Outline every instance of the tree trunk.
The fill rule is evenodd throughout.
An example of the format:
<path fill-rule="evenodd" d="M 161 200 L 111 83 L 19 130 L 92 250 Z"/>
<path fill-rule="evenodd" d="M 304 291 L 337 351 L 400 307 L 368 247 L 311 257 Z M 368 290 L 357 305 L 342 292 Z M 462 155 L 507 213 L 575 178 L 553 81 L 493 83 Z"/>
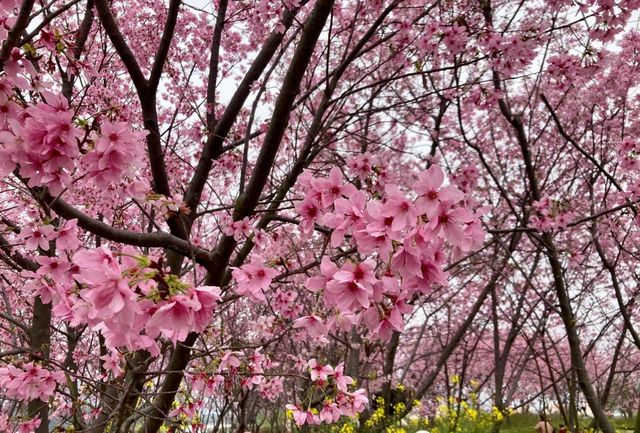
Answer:
<path fill-rule="evenodd" d="M 494 403 L 495 407 L 502 413 L 503 411 L 503 386 L 505 370 L 501 360 L 500 338 L 497 305 L 497 297 L 494 289 L 491 293 L 492 315 L 493 330 L 494 350 L 494 387 L 495 385 Z M 499 433 L 502 422 L 498 420 L 493 422 L 492 433 Z"/>
<path fill-rule="evenodd" d="M 33 316 L 30 334 L 30 349 L 32 352 L 32 359 L 36 361 L 42 361 L 45 366 L 49 359 L 50 353 L 50 342 L 51 304 L 43 304 L 39 296 L 35 298 L 33 309 Z M 49 404 L 39 399 L 28 402 L 28 413 L 30 417 L 38 417 L 40 420 L 40 424 L 35 433 L 47 433 L 49 430 L 48 426 L 49 422 L 48 416 L 49 410 Z"/>
<path fill-rule="evenodd" d="M 634 433 L 640 433 L 640 403 L 639 401 L 638 409 L 635 420 Z"/>

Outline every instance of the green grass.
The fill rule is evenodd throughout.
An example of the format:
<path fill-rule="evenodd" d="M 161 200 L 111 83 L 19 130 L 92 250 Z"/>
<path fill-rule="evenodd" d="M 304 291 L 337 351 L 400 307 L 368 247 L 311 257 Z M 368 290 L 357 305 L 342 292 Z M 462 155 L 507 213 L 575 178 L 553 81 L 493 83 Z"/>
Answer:
<path fill-rule="evenodd" d="M 536 433 L 535 426 L 538 421 L 538 416 L 534 414 L 515 413 L 507 418 L 502 425 L 500 433 Z M 618 433 L 633 433 L 635 419 L 623 418 L 609 418 Z M 559 414 L 549 416 L 549 420 L 557 431 L 560 425 L 564 422 Z M 418 430 L 424 430 L 431 431 L 434 426 L 420 427 L 404 426 L 403 431 L 407 433 L 414 433 Z M 591 424 L 592 418 L 582 417 L 580 420 L 580 429 L 586 428 Z M 312 427 L 309 431 L 316 433 L 326 433 L 331 430 L 323 426 L 319 427 Z M 491 433 L 491 426 L 482 429 L 478 429 L 476 424 L 475 432 Z M 273 431 L 265 429 L 264 433 Z M 464 430 L 460 433 L 466 433 Z"/>
<path fill-rule="evenodd" d="M 518 413 L 511 416 L 506 420 L 501 429 L 501 433 L 535 433 L 534 428 L 538 419 L 536 415 L 532 414 L 524 414 Z M 634 419 L 614 418 L 611 421 L 618 432 L 633 431 L 634 425 Z M 563 421 L 560 415 L 556 414 L 549 417 L 549 421 L 557 430 L 559 426 Z M 591 418 L 580 418 L 580 427 L 585 428 L 589 426 L 591 422 Z"/>
<path fill-rule="evenodd" d="M 538 419 L 537 415 L 533 414 L 526 414 L 518 413 L 510 416 L 504 423 L 501 428 L 501 433 L 536 433 L 534 429 Z M 612 418 L 611 420 L 617 432 L 622 433 L 632 433 L 634 426 L 634 419 L 622 418 Z M 549 417 L 549 420 L 556 429 L 563 423 L 561 416 L 557 414 Z M 591 422 L 591 418 L 580 418 L 580 428 L 585 428 L 589 426 Z M 414 430 L 407 428 L 407 433 L 412 433 Z M 487 432 L 488 433 L 492 430 L 488 429 Z"/>

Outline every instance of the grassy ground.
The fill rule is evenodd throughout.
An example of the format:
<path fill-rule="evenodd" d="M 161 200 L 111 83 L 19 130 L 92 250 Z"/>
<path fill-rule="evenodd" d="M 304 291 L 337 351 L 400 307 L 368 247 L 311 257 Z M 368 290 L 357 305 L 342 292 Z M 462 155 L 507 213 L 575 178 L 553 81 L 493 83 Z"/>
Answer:
<path fill-rule="evenodd" d="M 532 414 L 513 414 L 503 426 L 501 430 L 502 433 L 535 433 L 534 427 L 537 422 L 537 417 Z M 634 421 L 633 419 L 612 419 L 615 428 L 620 433 L 633 431 Z M 559 425 L 563 422 L 561 417 L 559 416 L 551 416 L 550 421 L 557 431 Z M 580 420 L 580 427 L 588 427 L 592 419 L 585 418 Z"/>
<path fill-rule="evenodd" d="M 538 421 L 538 416 L 534 414 L 526 414 L 519 413 L 511 415 L 502 426 L 501 433 L 536 433 L 535 426 Z M 618 433 L 633 433 L 634 425 L 634 419 L 614 418 L 610 420 Z M 462 428 L 461 433 L 491 433 L 491 422 L 486 420 L 481 424 L 478 423 L 466 424 Z M 419 431 L 431 431 L 437 426 L 431 425 L 425 427 L 408 425 L 405 425 L 399 428 L 393 428 L 387 431 L 393 432 L 412 433 Z M 308 432 L 318 433 L 345 432 L 355 432 L 357 429 L 342 429 L 334 430 L 322 426 L 320 427 L 312 427 Z M 549 420 L 557 431 L 562 421 L 561 415 L 549 416 Z M 591 418 L 580 418 L 580 429 L 587 429 L 591 423 Z M 266 428 L 262 431 L 266 433 L 277 433 L 272 430 Z"/>

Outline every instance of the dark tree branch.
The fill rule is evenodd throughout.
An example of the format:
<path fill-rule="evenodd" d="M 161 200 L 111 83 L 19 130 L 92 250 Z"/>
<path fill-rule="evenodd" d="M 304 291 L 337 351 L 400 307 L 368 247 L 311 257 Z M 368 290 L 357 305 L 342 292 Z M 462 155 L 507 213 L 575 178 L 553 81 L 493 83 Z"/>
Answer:
<path fill-rule="evenodd" d="M 590 153 L 586 151 L 565 131 L 555 111 L 543 93 L 539 96 L 548 110 L 561 136 L 574 147 L 577 151 L 591 162 L 598 170 L 602 174 L 615 186 L 618 191 L 623 191 L 622 187 L 616 180 Z"/>
<path fill-rule="evenodd" d="M 258 156 L 253 174 L 247 185 L 245 192 L 239 197 L 233 214 L 234 220 L 239 220 L 251 214 L 257 204 L 269 174 L 288 124 L 289 117 L 296 97 L 300 89 L 300 85 L 325 22 L 334 2 L 330 0 L 320 0 L 309 17 L 302 32 L 300 41 L 284 79 L 280 92 L 276 101 L 271 121 Z"/>
<path fill-rule="evenodd" d="M 22 45 L 31 41 L 34 37 L 38 35 L 43 28 L 47 26 L 50 22 L 58 16 L 70 9 L 75 5 L 79 3 L 82 0 L 73 0 L 68 3 L 60 7 L 55 11 L 47 15 L 39 25 L 35 29 L 25 36 L 20 40 L 19 45 Z M 89 10 L 91 9 L 88 5 L 87 8 Z"/>
<path fill-rule="evenodd" d="M 79 227 L 96 235 L 112 241 L 134 246 L 145 247 L 165 248 L 176 252 L 187 257 L 193 257 L 199 263 L 205 267 L 210 267 L 210 257 L 208 251 L 194 246 L 186 240 L 177 237 L 165 232 L 142 233 L 132 232 L 112 227 L 86 214 L 70 205 L 60 198 L 53 198 L 50 194 L 40 191 L 44 199 L 49 205 L 54 212 L 66 220 L 77 219 Z"/>
<path fill-rule="evenodd" d="M 88 0 L 86 8 L 85 14 L 77 32 L 76 35 L 75 45 L 73 49 L 73 59 L 78 62 L 83 52 L 94 20 L 93 5 L 93 0 Z M 72 98 L 73 86 L 77 75 L 71 73 L 68 68 L 67 70 L 68 76 L 61 74 L 63 80 L 62 91 L 63 96 L 70 102 Z"/>
<path fill-rule="evenodd" d="M 222 153 L 224 142 L 246 100 L 250 93 L 252 84 L 260 77 L 280 45 L 284 37 L 284 32 L 273 31 L 269 36 L 229 102 L 223 114 L 217 122 L 214 130 L 208 132 L 208 138 L 195 171 L 190 181 L 185 197 L 185 202 L 194 215 L 214 160 Z M 292 25 L 297 9 L 292 11 L 286 11 L 283 18 L 283 25 L 287 29 Z"/>
<path fill-rule="evenodd" d="M 0 248 L 4 253 L 10 259 L 23 269 L 24 269 L 36 272 L 39 267 L 38 263 L 37 263 L 17 252 L 13 250 L 9 241 L 0 234 Z"/>
<path fill-rule="evenodd" d="M 170 3 L 167 18 L 155 58 L 147 85 L 147 92 L 150 94 L 155 94 L 161 77 L 163 68 L 165 64 L 174 34 L 179 10 L 181 4 L 181 0 L 171 0 Z"/>
<path fill-rule="evenodd" d="M 256 165 L 256 172 L 250 181 L 246 192 L 238 199 L 234 213 L 234 218 L 241 219 L 243 214 L 247 215 L 254 211 L 272 165 L 289 118 L 290 111 L 314 49 L 333 5 L 334 0 L 318 0 L 304 25 L 301 38 L 291 61 L 275 106 L 270 129 L 267 134 Z M 142 433 L 156 433 L 162 424 L 170 408 L 183 377 L 185 369 L 191 357 L 191 347 L 198 338 L 198 334 L 191 333 L 183 344 L 177 347 L 172 356 L 168 368 L 171 372 L 167 375 L 158 395 L 154 402 L 142 429 Z M 213 271 L 207 275 L 206 284 L 219 285 L 224 273 L 235 244 L 233 237 L 224 236 L 213 255 Z"/>
<path fill-rule="evenodd" d="M 95 0 L 95 6 L 97 10 L 99 18 L 108 36 L 115 48 L 124 65 L 128 72 L 141 99 L 146 94 L 147 82 L 141 69 L 133 53 L 124 38 L 112 14 L 109 6 L 107 0 Z"/>
<path fill-rule="evenodd" d="M 175 28 L 180 1 L 172 0 L 160 45 L 154 63 L 150 81 L 146 80 L 134 55 L 121 33 L 108 5 L 106 0 L 95 0 L 100 20 L 117 52 L 130 75 L 138 94 L 141 105 L 145 129 L 149 131 L 146 139 L 148 156 L 152 174 L 154 191 L 167 197 L 171 196 L 170 188 L 159 129 L 156 101 L 156 90 L 167 55 Z M 172 217 L 168 222 L 171 232 L 178 237 L 186 239 L 188 234 L 180 218 Z M 172 267 L 174 271 L 180 266 L 180 260 L 172 258 Z"/>
<path fill-rule="evenodd" d="M 24 0 L 20 8 L 16 22 L 10 31 L 0 50 L 0 70 L 4 68 L 4 64 L 9 57 L 11 52 L 18 42 L 19 38 L 27 27 L 29 23 L 29 19 L 35 0 Z"/>
<path fill-rule="evenodd" d="M 222 37 L 225 22 L 228 0 L 220 0 L 218 8 L 218 13 L 212 39 L 209 67 L 209 74 L 207 86 L 207 104 L 206 108 L 207 118 L 207 126 L 209 132 L 215 130 L 215 120 L 216 89 L 219 63 L 219 56 Z"/>

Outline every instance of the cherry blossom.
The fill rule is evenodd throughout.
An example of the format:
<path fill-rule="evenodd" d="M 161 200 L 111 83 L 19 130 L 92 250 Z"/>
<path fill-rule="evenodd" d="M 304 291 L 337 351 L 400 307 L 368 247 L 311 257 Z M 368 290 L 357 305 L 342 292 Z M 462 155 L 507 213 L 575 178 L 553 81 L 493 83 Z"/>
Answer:
<path fill-rule="evenodd" d="M 236 291 L 239 294 L 248 296 L 257 301 L 266 301 L 264 291 L 268 289 L 272 281 L 278 274 L 277 270 L 263 266 L 263 259 L 259 256 L 255 256 L 251 262 L 233 270 L 233 276 L 238 284 Z"/>
<path fill-rule="evenodd" d="M 614 433 L 607 410 L 632 415 L 637 412 L 638 353 L 637 246 L 639 241 L 640 157 L 637 86 L 640 75 L 640 35 L 632 24 L 640 6 L 637 0 L 464 1 L 215 1 L 203 8 L 178 1 L 135 0 L 47 1 L 0 0 L 0 279 L 2 288 L 0 324 L 0 431 L 90 431 L 205 431 L 207 419 L 230 421 L 233 431 L 258 431 L 262 420 L 328 429 L 358 425 L 361 430 L 379 418 L 374 430 L 390 431 L 409 418 L 472 413 L 489 417 L 496 433 L 512 407 L 557 408 L 569 419 L 579 418 L 571 411 L 587 402 L 597 430 Z"/>

